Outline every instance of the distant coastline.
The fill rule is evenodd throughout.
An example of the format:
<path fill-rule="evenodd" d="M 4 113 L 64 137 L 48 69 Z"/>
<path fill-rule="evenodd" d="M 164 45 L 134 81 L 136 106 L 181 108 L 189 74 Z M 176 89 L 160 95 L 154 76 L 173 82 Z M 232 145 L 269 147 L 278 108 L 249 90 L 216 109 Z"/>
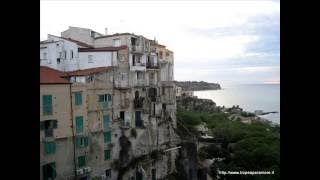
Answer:
<path fill-rule="evenodd" d="M 183 91 L 198 91 L 215 90 L 220 90 L 222 89 L 220 84 L 216 83 L 210 83 L 202 81 L 175 81 L 175 84 L 179 87 L 181 87 Z"/>

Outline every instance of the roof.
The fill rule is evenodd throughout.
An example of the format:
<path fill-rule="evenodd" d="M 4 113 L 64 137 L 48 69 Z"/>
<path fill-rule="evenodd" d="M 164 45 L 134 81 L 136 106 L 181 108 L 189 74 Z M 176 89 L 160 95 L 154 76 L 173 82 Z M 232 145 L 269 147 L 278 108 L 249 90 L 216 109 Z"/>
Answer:
<path fill-rule="evenodd" d="M 94 38 L 96 39 L 105 38 L 117 36 L 128 35 L 130 35 L 137 36 L 137 35 L 130 33 L 114 33 L 116 34 L 108 35 L 101 36 Z"/>
<path fill-rule="evenodd" d="M 70 84 L 70 82 L 66 79 L 61 77 L 61 76 L 63 73 L 64 72 L 60 71 L 47 67 L 43 66 L 40 66 L 40 84 Z"/>
<path fill-rule="evenodd" d="M 91 48 L 92 48 L 94 47 L 90 45 L 80 41 L 75 40 L 71 38 L 59 37 L 61 38 L 75 43 L 80 46 Z"/>
<path fill-rule="evenodd" d="M 109 67 L 105 67 L 91 68 L 87 69 L 79 70 L 68 72 L 63 73 L 62 77 L 79 76 L 86 76 L 99 73 L 105 71 L 110 70 L 114 67 L 110 66 Z"/>
<path fill-rule="evenodd" d="M 108 46 L 110 47 L 93 48 L 79 48 L 78 51 L 81 52 L 96 52 L 111 51 L 116 51 L 124 49 L 126 49 L 129 47 L 125 45 L 117 47 Z"/>

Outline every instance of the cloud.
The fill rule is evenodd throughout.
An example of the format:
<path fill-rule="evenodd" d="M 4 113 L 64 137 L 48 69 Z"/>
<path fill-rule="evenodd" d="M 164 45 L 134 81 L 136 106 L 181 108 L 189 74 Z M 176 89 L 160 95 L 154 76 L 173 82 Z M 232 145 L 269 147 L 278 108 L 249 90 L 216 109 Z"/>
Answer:
<path fill-rule="evenodd" d="M 46 39 L 47 34 L 60 35 L 61 31 L 65 30 L 70 26 L 85 27 L 103 33 L 106 26 L 110 34 L 118 32 L 130 32 L 143 35 L 151 39 L 155 37 L 160 43 L 165 45 L 175 53 L 175 76 L 177 80 L 205 80 L 210 82 L 215 81 L 238 82 L 242 81 L 263 82 L 279 76 L 279 68 L 267 71 L 266 67 L 280 67 L 280 27 L 279 23 L 280 5 L 279 1 L 266 0 L 262 1 L 242 1 L 237 1 L 149 1 L 93 1 L 40 1 L 41 6 L 40 19 L 41 40 Z M 243 72 L 251 72 L 250 78 Z M 191 72 L 196 70 L 197 73 L 189 73 Z"/>

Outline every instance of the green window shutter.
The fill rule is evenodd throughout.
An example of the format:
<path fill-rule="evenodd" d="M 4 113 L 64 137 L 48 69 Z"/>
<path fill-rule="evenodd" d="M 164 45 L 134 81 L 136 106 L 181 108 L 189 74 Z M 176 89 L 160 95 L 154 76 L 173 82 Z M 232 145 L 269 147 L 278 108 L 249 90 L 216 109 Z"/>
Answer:
<path fill-rule="evenodd" d="M 57 128 L 57 120 L 52 120 L 53 122 L 53 128 Z"/>
<path fill-rule="evenodd" d="M 84 147 L 87 147 L 89 143 L 88 141 L 89 141 L 88 137 L 85 137 L 84 140 Z"/>
<path fill-rule="evenodd" d="M 77 116 L 76 119 L 76 133 L 82 133 L 83 131 L 83 116 Z"/>
<path fill-rule="evenodd" d="M 81 147 L 81 138 L 80 137 L 76 137 L 76 145 L 78 148 Z"/>
<path fill-rule="evenodd" d="M 45 150 L 46 154 L 54 154 L 56 149 L 55 142 L 45 142 Z"/>
<path fill-rule="evenodd" d="M 111 132 L 104 132 L 104 142 L 107 143 L 111 142 Z"/>
<path fill-rule="evenodd" d="M 78 159 L 78 164 L 80 168 L 86 166 L 85 156 L 79 156 Z"/>
<path fill-rule="evenodd" d="M 75 92 L 75 105 L 82 105 L 82 93 L 80 92 Z"/>
<path fill-rule="evenodd" d="M 43 115 L 52 115 L 52 95 L 43 95 Z"/>
<path fill-rule="evenodd" d="M 52 164 L 51 162 L 52 172 L 52 177 L 55 178 L 56 178 L 57 174 L 56 176 L 56 164 L 54 161 Z"/>
<path fill-rule="evenodd" d="M 104 95 L 99 95 L 99 102 L 104 102 Z"/>
<path fill-rule="evenodd" d="M 104 130 L 107 130 L 110 126 L 110 120 L 109 115 L 105 115 L 103 116 L 104 124 Z"/>
<path fill-rule="evenodd" d="M 42 120 L 42 122 L 40 122 L 40 130 L 44 130 L 45 128 L 45 124 Z"/>
<path fill-rule="evenodd" d="M 104 150 L 104 160 L 108 160 L 111 159 L 111 152 L 108 148 L 108 150 Z"/>

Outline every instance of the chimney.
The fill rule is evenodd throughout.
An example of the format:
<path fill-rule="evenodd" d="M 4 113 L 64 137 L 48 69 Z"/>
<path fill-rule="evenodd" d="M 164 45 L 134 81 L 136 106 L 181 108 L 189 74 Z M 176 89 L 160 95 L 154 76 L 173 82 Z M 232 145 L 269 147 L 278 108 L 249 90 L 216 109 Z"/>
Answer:
<path fill-rule="evenodd" d="M 109 29 L 105 28 L 105 35 L 108 35 L 108 30 Z"/>

